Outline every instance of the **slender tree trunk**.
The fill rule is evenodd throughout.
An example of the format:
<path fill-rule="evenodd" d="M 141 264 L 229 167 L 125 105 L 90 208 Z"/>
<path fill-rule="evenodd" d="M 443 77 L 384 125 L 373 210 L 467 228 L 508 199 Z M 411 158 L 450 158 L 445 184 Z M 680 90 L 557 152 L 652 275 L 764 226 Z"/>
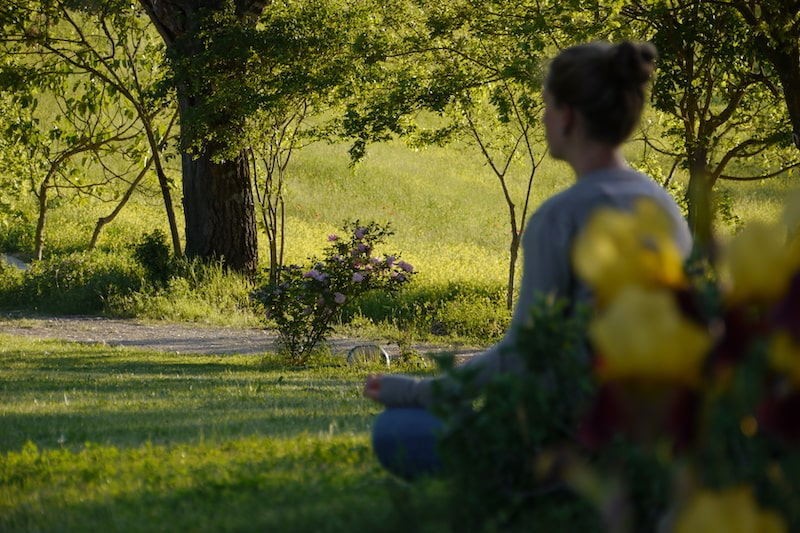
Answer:
<path fill-rule="evenodd" d="M 88 250 L 93 250 L 96 245 L 103 227 L 113 221 L 122 210 L 130 199 L 134 191 L 149 170 L 152 164 L 153 158 L 151 158 L 130 185 L 118 203 L 109 215 L 99 218 L 94 230 L 88 246 Z"/>
<path fill-rule="evenodd" d="M 715 258 L 715 250 L 712 230 L 714 213 L 712 193 L 713 182 L 708 167 L 707 149 L 698 146 L 690 156 L 690 175 L 687 193 L 688 205 L 688 221 L 693 234 L 700 247 L 705 251 L 706 255 L 710 259 Z"/>
<path fill-rule="evenodd" d="M 149 143 L 151 147 L 152 160 L 155 165 L 155 169 L 163 200 L 175 256 L 180 257 L 182 252 L 176 217 L 173 206 L 169 182 L 163 167 L 161 157 L 161 149 L 163 142 L 168 136 L 177 118 L 177 114 L 174 112 L 163 138 L 160 140 L 156 139 L 151 123 L 147 120 L 143 120 Z"/>
<path fill-rule="evenodd" d="M 510 248 L 510 255 L 508 276 L 506 305 L 509 310 L 513 309 L 516 270 L 516 265 L 518 258 L 521 240 L 521 234 L 514 229 L 514 233 L 512 236 Z"/>
<path fill-rule="evenodd" d="M 49 184 L 50 174 L 40 185 L 37 196 L 39 207 L 37 222 L 34 239 L 34 259 L 38 261 L 42 260 L 43 256 L 44 242 L 44 234 L 46 222 L 47 208 L 47 195 L 49 188 Z"/>

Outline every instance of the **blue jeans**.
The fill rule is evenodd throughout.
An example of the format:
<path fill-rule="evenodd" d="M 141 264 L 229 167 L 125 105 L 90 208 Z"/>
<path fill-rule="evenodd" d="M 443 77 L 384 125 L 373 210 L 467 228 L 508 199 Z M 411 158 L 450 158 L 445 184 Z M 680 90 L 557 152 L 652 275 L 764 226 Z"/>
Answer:
<path fill-rule="evenodd" d="M 388 408 L 375 419 L 372 436 L 373 447 L 379 461 L 388 471 L 408 481 L 435 474 L 441 470 L 442 464 L 436 452 L 437 434 L 443 423 L 427 410 L 422 408 Z"/>

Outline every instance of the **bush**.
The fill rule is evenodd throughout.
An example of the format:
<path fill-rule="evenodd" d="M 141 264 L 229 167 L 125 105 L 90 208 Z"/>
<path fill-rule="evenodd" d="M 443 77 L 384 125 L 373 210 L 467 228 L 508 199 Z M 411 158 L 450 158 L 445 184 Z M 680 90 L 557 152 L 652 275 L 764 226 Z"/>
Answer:
<path fill-rule="evenodd" d="M 13 217 L 4 217 L 0 218 L 0 250 L 11 253 L 16 252 L 25 252 L 29 253 L 33 249 L 34 233 L 35 225 L 26 220 L 21 214 Z"/>
<path fill-rule="evenodd" d="M 569 498 L 563 491 L 556 493 L 538 482 L 536 458 L 546 447 L 575 437 L 576 422 L 583 411 L 592 391 L 585 341 L 586 316 L 584 312 L 568 318 L 565 303 L 540 298 L 533 307 L 529 324 L 519 330 L 517 351 L 524 360 L 526 372 L 519 374 L 498 374 L 482 387 L 474 386 L 474 370 L 455 367 L 447 370 L 455 385 L 435 389 L 440 401 L 436 410 L 446 423 L 439 444 L 451 488 L 454 530 L 508 529 L 539 522 L 542 517 L 536 515 L 556 503 L 579 507 L 582 503 L 576 498 Z"/>
<path fill-rule="evenodd" d="M 4 270 L 2 274 L 3 278 L 12 282 L 4 285 L 0 293 L 0 305 L 6 308 L 15 307 L 40 312 L 60 314 L 96 314 L 105 312 L 109 300 L 119 295 L 128 294 L 141 288 L 142 284 L 142 270 L 126 256 L 96 252 L 78 252 L 34 262 L 30 269 L 19 274 L 12 274 Z"/>
<path fill-rule="evenodd" d="M 392 234 L 387 224 L 382 226 L 374 222 L 363 225 L 358 220 L 344 225 L 343 230 L 348 237 L 342 238 L 336 235 L 329 235 L 329 245 L 322 260 L 312 259 L 309 266 L 291 265 L 282 269 L 276 284 L 267 284 L 253 293 L 253 298 L 263 304 L 268 317 L 277 325 L 279 336 L 278 341 L 286 352 L 292 364 L 300 365 L 305 363 L 320 342 L 324 340 L 333 328 L 333 320 L 340 310 L 358 300 L 363 294 L 378 290 L 391 292 L 398 289 L 410 280 L 414 274 L 412 266 L 401 260 L 397 254 L 381 256 L 375 254 L 375 247 Z"/>
<path fill-rule="evenodd" d="M 177 259 L 173 257 L 167 241 L 167 236 L 162 230 L 156 229 L 150 233 L 144 234 L 139 242 L 132 245 L 134 259 L 143 267 L 148 281 L 157 287 L 164 287 L 177 270 Z"/>

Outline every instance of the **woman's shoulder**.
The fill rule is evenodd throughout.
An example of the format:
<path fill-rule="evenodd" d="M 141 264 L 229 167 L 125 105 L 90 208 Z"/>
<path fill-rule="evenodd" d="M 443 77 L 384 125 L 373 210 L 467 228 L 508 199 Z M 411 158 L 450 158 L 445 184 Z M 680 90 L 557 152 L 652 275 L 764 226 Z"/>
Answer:
<path fill-rule="evenodd" d="M 656 198 L 659 203 L 672 202 L 668 192 L 650 177 L 633 169 L 609 169 L 595 172 L 582 177 L 569 187 L 550 197 L 541 204 L 534 215 L 538 219 L 551 221 L 564 218 L 575 219 L 583 219 L 587 213 L 601 206 L 630 208 L 636 198 L 644 196 Z"/>

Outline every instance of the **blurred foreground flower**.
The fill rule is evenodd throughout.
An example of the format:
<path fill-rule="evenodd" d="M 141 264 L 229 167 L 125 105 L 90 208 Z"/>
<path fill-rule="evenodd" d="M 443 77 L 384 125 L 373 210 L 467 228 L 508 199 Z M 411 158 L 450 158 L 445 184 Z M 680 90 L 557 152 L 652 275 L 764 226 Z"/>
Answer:
<path fill-rule="evenodd" d="M 686 283 L 681 253 L 675 244 L 671 222 L 659 206 L 651 200 L 644 199 L 637 202 L 634 213 L 608 208 L 601 208 L 593 214 L 586 227 L 576 240 L 573 252 L 573 264 L 577 275 L 593 288 L 598 304 L 602 306 L 610 302 L 625 285 L 681 287 Z"/>
<path fill-rule="evenodd" d="M 787 376 L 795 388 L 800 388 L 800 343 L 790 333 L 781 331 L 774 334 L 770 343 L 769 360 L 771 367 L 775 370 Z"/>
<path fill-rule="evenodd" d="M 712 344 L 711 337 L 705 329 L 682 315 L 671 292 L 664 290 L 645 289 L 632 285 L 624 288 L 611 304 L 590 326 L 589 332 L 590 338 L 601 355 L 595 373 L 601 382 L 632 378 L 656 381 L 665 381 L 694 387 L 699 385 L 703 361 Z"/>
<path fill-rule="evenodd" d="M 704 490 L 697 493 L 678 516 L 675 523 L 674 533 L 786 533 L 788 530 L 783 520 L 777 513 L 759 508 L 749 487 L 735 487 L 719 492 L 715 492 Z"/>
<path fill-rule="evenodd" d="M 791 276 L 798 267 L 798 257 L 788 245 L 786 229 L 782 226 L 760 223 L 752 223 L 733 238 L 727 247 L 719 271 L 728 276 L 726 297 L 730 305 L 734 305 L 746 302 L 774 302 L 788 287 Z"/>

